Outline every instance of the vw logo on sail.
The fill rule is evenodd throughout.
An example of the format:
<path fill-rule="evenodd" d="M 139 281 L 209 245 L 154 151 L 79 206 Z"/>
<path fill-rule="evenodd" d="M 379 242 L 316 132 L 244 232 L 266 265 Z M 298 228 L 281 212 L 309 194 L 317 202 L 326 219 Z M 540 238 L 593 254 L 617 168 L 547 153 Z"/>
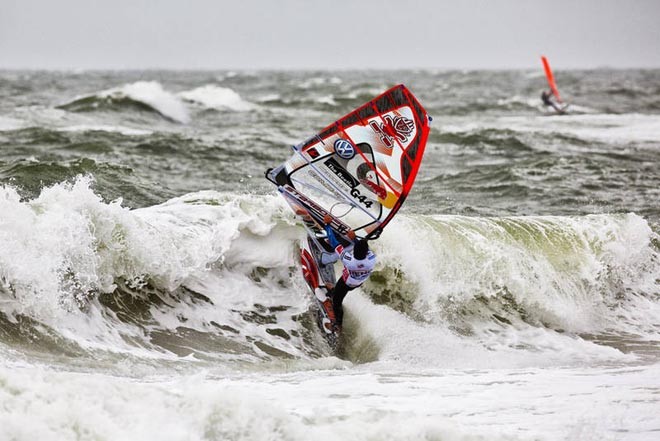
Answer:
<path fill-rule="evenodd" d="M 335 151 L 339 157 L 349 160 L 353 158 L 356 153 L 355 148 L 350 141 L 344 139 L 338 138 L 334 143 L 334 147 Z"/>

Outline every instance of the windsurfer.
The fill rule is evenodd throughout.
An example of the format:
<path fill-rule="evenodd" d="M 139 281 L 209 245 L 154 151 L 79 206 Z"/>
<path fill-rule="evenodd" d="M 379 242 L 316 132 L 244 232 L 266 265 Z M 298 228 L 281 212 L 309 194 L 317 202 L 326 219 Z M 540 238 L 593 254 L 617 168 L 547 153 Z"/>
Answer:
<path fill-rule="evenodd" d="M 548 107 L 552 107 L 556 112 L 563 113 L 563 109 L 556 103 L 554 93 L 551 91 L 546 91 L 544 90 L 541 95 L 541 98 L 544 105 Z"/>
<path fill-rule="evenodd" d="M 330 225 L 332 219 L 328 214 L 324 218 L 324 228 L 326 232 L 328 242 L 334 250 L 334 260 L 325 259 L 324 264 L 331 264 L 341 259 L 344 268 L 342 274 L 333 288 L 328 292 L 328 297 L 332 299 L 333 310 L 336 321 L 335 326 L 337 332 L 341 330 L 343 319 L 343 310 L 342 303 L 344 298 L 348 292 L 362 285 L 368 278 L 373 270 L 376 263 L 376 256 L 369 248 L 367 240 L 356 237 L 354 232 L 351 229 L 347 235 L 354 243 L 345 249 L 337 239 Z"/>

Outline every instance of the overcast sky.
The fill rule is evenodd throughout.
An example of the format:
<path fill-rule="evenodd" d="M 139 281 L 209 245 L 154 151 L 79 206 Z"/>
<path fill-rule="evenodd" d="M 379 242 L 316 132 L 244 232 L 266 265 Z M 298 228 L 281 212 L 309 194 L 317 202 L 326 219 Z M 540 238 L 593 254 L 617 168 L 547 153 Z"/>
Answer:
<path fill-rule="evenodd" d="M 0 0 L 0 68 L 117 69 L 134 68 L 218 69 L 301 68 L 323 69 L 398 68 L 534 68 L 539 66 L 538 55 L 547 54 L 554 68 L 635 67 L 660 67 L 660 0 L 303 0 Z"/>

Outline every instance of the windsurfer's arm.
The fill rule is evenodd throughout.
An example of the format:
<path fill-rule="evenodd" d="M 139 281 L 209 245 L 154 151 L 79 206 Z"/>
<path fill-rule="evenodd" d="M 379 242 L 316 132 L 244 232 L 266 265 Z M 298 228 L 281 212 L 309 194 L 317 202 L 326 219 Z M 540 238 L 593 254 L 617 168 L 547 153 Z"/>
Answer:
<path fill-rule="evenodd" d="M 339 246 L 341 246 L 334 233 L 330 224 L 325 224 L 324 227 L 327 237 L 328 241 L 333 248 L 335 249 Z"/>
<path fill-rule="evenodd" d="M 326 214 L 324 217 L 324 229 L 326 232 L 328 241 L 338 255 L 340 255 L 345 249 L 337 239 L 333 230 L 330 224 L 332 221 L 332 217 Z M 353 230 L 349 230 L 347 234 L 350 240 L 355 240 L 355 234 Z"/>

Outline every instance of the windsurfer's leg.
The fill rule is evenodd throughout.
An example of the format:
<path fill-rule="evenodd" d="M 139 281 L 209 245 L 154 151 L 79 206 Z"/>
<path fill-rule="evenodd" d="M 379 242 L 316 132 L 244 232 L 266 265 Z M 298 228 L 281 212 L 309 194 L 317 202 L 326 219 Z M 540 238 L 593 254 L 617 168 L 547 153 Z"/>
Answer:
<path fill-rule="evenodd" d="M 334 264 L 338 258 L 334 258 L 335 254 L 331 255 L 327 253 L 321 253 L 319 260 L 319 272 L 324 283 L 326 287 L 331 288 L 335 280 L 335 273 Z"/>
<path fill-rule="evenodd" d="M 329 253 L 323 252 L 322 251 L 320 260 L 323 265 L 333 264 L 338 261 L 339 257 L 336 253 Z"/>
<path fill-rule="evenodd" d="M 347 293 L 354 288 L 347 286 L 343 279 L 344 278 L 339 278 L 332 293 L 332 297 L 333 307 L 337 325 L 341 326 L 343 321 L 343 308 L 342 303 Z"/>
<path fill-rule="evenodd" d="M 331 289 L 334 283 L 335 279 L 334 263 L 340 258 L 334 253 L 329 253 L 321 249 L 314 240 L 308 237 L 308 243 L 318 267 L 320 275 L 325 286 L 329 289 Z"/>

